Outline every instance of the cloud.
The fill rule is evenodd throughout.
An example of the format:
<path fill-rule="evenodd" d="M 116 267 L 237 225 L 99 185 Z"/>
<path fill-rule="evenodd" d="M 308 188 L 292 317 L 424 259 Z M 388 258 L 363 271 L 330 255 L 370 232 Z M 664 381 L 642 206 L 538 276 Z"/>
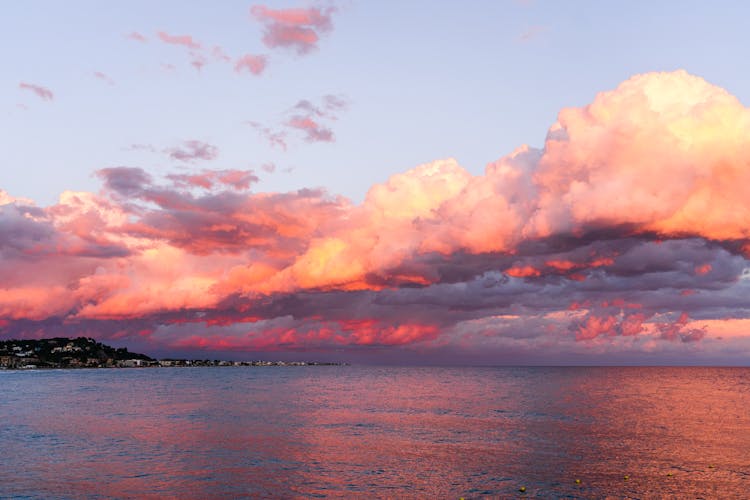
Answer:
<path fill-rule="evenodd" d="M 285 152 L 287 149 L 287 134 L 283 131 L 274 130 L 268 127 L 264 126 L 257 122 L 251 121 L 244 122 L 257 131 L 259 135 L 267 141 L 270 146 L 279 148 Z"/>
<path fill-rule="evenodd" d="M 171 35 L 163 31 L 158 31 L 157 35 L 160 40 L 165 43 L 183 46 L 189 49 L 196 50 L 201 49 L 201 44 L 193 40 L 192 36 L 188 35 Z"/>
<path fill-rule="evenodd" d="M 188 51 L 190 65 L 194 67 L 199 73 L 203 68 L 208 62 L 208 54 L 204 53 L 203 46 L 190 35 L 172 35 L 160 30 L 156 36 L 164 43 L 181 46 L 187 49 Z M 221 62 L 225 62 L 231 59 L 224 53 L 222 48 L 215 45 L 211 52 L 211 56 L 216 60 Z M 161 64 L 164 68 L 170 70 L 174 69 L 173 65 Z"/>
<path fill-rule="evenodd" d="M 135 167 L 111 167 L 98 171 L 103 186 L 99 194 L 65 192 L 56 205 L 42 208 L 0 192 L 0 320 L 0 336 L 83 330 L 140 339 L 145 330 L 151 343 L 173 349 L 318 350 L 356 356 L 372 348 L 420 359 L 452 352 L 483 359 L 534 360 L 667 360 L 749 353 L 750 287 L 750 206 L 744 189 L 750 182 L 746 154 L 750 147 L 750 111 L 729 93 L 697 77 L 680 72 L 637 75 L 612 90 L 601 92 L 587 107 L 562 109 L 540 149 L 523 146 L 474 175 L 450 158 L 423 164 L 372 186 L 360 204 L 315 188 L 285 193 L 250 192 L 258 179 L 252 170 L 186 170 L 160 177 Z M 299 101 L 288 112 L 291 118 L 330 124 L 347 105 L 341 98 L 325 96 L 318 101 Z M 216 159 L 216 150 L 197 140 L 165 152 L 182 161 Z"/>
<path fill-rule="evenodd" d="M 256 76 L 262 74 L 267 65 L 267 58 L 262 55 L 255 55 L 247 54 L 237 59 L 234 68 L 236 72 L 240 73 L 244 70 L 247 71 Z"/>
<path fill-rule="evenodd" d="M 93 74 L 95 78 L 99 79 L 105 82 L 110 85 L 114 85 L 115 83 L 109 76 L 99 71 L 95 71 Z"/>
<path fill-rule="evenodd" d="M 219 152 L 217 147 L 211 144 L 196 140 L 187 140 L 189 141 L 184 141 L 180 147 L 176 147 L 165 150 L 168 154 L 170 158 L 180 161 L 187 162 L 193 162 L 197 160 L 208 161 L 216 159 L 218 156 Z"/>
<path fill-rule="evenodd" d="M 126 34 L 126 38 L 136 41 L 144 43 L 147 42 L 147 38 L 139 32 L 134 31 L 127 35 Z"/>
<path fill-rule="evenodd" d="M 298 116 L 294 116 L 287 122 L 287 126 L 291 128 L 303 131 L 305 134 L 305 140 L 308 142 L 334 142 L 334 136 L 332 130 L 322 125 L 318 122 L 308 117 Z"/>
<path fill-rule="evenodd" d="M 218 185 L 222 185 L 226 187 L 230 187 L 237 190 L 247 190 L 251 184 L 257 182 L 259 179 L 252 170 L 239 170 L 229 169 L 227 170 L 204 170 L 203 172 L 194 174 L 171 174 L 166 177 L 173 181 L 178 187 L 199 187 L 205 189 L 211 189 Z"/>
<path fill-rule="evenodd" d="M 221 46 L 214 46 L 211 53 L 215 60 L 221 62 L 230 62 L 232 59 L 224 50 Z"/>
<path fill-rule="evenodd" d="M 53 100 L 54 96 L 53 92 L 49 89 L 42 86 L 24 82 L 19 82 L 19 88 L 23 90 L 27 90 L 32 92 L 42 99 L 45 100 Z"/>
<path fill-rule="evenodd" d="M 134 167 L 112 167 L 103 169 L 96 173 L 104 180 L 106 188 L 121 195 L 128 196 L 137 196 L 147 186 L 151 183 L 151 176 L 141 169 Z"/>
<path fill-rule="evenodd" d="M 533 25 L 535 26 L 530 26 L 525 29 L 519 36 L 519 40 L 523 42 L 527 42 L 537 38 L 545 32 L 547 28 L 543 26 Z"/>
<path fill-rule="evenodd" d="M 207 58 L 201 53 L 196 51 L 190 51 L 189 56 L 190 54 L 190 63 L 199 73 L 202 69 L 208 62 Z"/>
<path fill-rule="evenodd" d="M 307 142 L 334 142 L 335 138 L 332 129 L 328 126 L 322 123 L 322 119 L 331 121 L 338 119 L 338 113 L 347 109 L 348 105 L 347 101 L 341 96 L 327 95 L 321 99 L 321 105 L 316 105 L 307 100 L 300 100 L 292 107 L 291 111 L 292 115 L 285 124 L 286 127 L 297 130 L 302 131 Z"/>
<path fill-rule="evenodd" d="M 705 328 L 686 328 L 688 324 L 689 320 L 688 314 L 684 312 L 680 314 L 679 318 L 672 322 L 658 323 L 656 326 L 662 338 L 673 341 L 679 338 L 683 342 L 696 342 L 700 340 L 705 336 L 706 332 Z"/>
<path fill-rule="evenodd" d="M 305 55 L 318 48 L 318 44 L 321 34 L 331 31 L 332 25 L 331 17 L 336 10 L 334 7 L 322 8 L 271 9 L 263 5 L 256 5 L 251 8 L 251 15 L 264 25 L 263 43 L 270 48 L 286 48 L 294 50 L 298 55 Z"/>
<path fill-rule="evenodd" d="M 133 143 L 124 150 L 133 151 L 144 151 L 152 153 L 156 153 L 157 149 L 151 144 L 147 144 Z"/>

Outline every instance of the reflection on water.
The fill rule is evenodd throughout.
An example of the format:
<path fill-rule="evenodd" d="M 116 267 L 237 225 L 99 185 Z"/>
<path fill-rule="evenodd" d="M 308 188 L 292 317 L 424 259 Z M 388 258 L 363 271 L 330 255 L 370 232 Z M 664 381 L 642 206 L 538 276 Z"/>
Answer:
<path fill-rule="evenodd" d="M 170 496 L 201 498 L 249 496 L 262 497 L 518 497 L 747 497 L 750 487 L 750 369 L 734 368 L 428 368 L 298 367 L 294 368 L 184 368 L 18 372 L 0 372 L 0 496 L 63 497 L 119 497 Z"/>

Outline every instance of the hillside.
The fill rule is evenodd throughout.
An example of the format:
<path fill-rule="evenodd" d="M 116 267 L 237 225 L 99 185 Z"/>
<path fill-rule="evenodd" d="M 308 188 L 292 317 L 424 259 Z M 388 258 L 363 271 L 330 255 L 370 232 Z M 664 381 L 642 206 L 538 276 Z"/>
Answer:
<path fill-rule="evenodd" d="M 51 368 L 100 367 L 120 366 L 156 361 L 143 354 L 129 352 L 127 348 L 115 348 L 85 337 L 79 337 L 74 339 L 64 338 L 12 340 L 0 341 L 0 368 L 45 367 Z"/>

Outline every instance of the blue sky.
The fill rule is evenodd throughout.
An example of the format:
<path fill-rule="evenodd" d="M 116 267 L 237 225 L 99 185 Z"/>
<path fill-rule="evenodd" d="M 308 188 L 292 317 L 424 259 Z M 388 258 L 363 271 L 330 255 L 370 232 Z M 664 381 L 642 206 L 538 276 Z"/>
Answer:
<path fill-rule="evenodd" d="M 0 130 L 6 147 L 0 186 L 13 195 L 32 198 L 42 205 L 53 204 L 63 189 L 97 191 L 100 182 L 91 173 L 100 168 L 123 165 L 140 167 L 159 174 L 189 167 L 158 153 L 128 150 L 132 144 L 150 144 L 159 151 L 193 138 L 218 146 L 219 158 L 199 166 L 215 168 L 255 168 L 262 178 L 256 189 L 277 192 L 318 185 L 359 202 L 369 187 L 392 174 L 438 158 L 454 157 L 473 174 L 524 143 L 539 147 L 560 108 L 587 104 L 597 92 L 612 88 L 635 73 L 683 68 L 731 91 L 744 102 L 750 100 L 749 72 L 743 63 L 750 41 L 746 25 L 750 10 L 745 2 L 362 2 L 337 2 L 331 31 L 322 35 L 319 49 L 305 56 L 262 46 L 262 25 L 250 15 L 251 2 L 54 2 L 31 1 L 6 3 L 0 24 L 5 69 L 0 76 Z M 330 123 L 336 142 L 309 144 L 292 132 L 287 152 L 271 147 L 246 121 L 277 127 L 289 116 L 288 110 L 302 98 L 317 103 L 322 95 L 344 95 L 349 107 Z M 269 67 L 262 75 L 236 74 L 228 64 L 210 63 L 199 72 L 190 66 L 186 49 L 157 41 L 159 31 L 189 35 L 208 46 L 219 45 L 234 57 L 247 53 L 270 55 Z M 52 89 L 55 99 L 49 103 L 17 87 L 22 80 Z M 272 2 L 271 8 L 306 7 L 309 3 Z M 149 43 L 140 43 L 124 37 L 134 31 L 147 35 Z M 102 71 L 116 83 L 111 86 L 92 75 Z M 278 167 L 272 175 L 259 169 L 270 161 Z M 175 65 L 175 71 L 163 70 L 162 63 Z"/>

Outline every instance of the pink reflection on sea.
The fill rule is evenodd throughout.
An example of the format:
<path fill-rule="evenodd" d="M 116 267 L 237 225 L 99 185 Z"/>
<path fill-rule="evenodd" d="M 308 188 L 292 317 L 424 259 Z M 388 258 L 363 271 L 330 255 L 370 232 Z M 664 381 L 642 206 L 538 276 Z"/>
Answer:
<path fill-rule="evenodd" d="M 211 368 L 135 370 L 91 370 L 1 374 L 6 396 L 0 403 L 4 457 L 0 465 L 1 495 L 41 497 L 169 497 L 196 498 L 235 497 L 515 497 L 521 485 L 527 488 L 525 496 L 552 497 L 742 497 L 750 488 L 750 414 L 750 370 L 726 368 L 432 368 L 302 367 L 298 368 Z"/>

